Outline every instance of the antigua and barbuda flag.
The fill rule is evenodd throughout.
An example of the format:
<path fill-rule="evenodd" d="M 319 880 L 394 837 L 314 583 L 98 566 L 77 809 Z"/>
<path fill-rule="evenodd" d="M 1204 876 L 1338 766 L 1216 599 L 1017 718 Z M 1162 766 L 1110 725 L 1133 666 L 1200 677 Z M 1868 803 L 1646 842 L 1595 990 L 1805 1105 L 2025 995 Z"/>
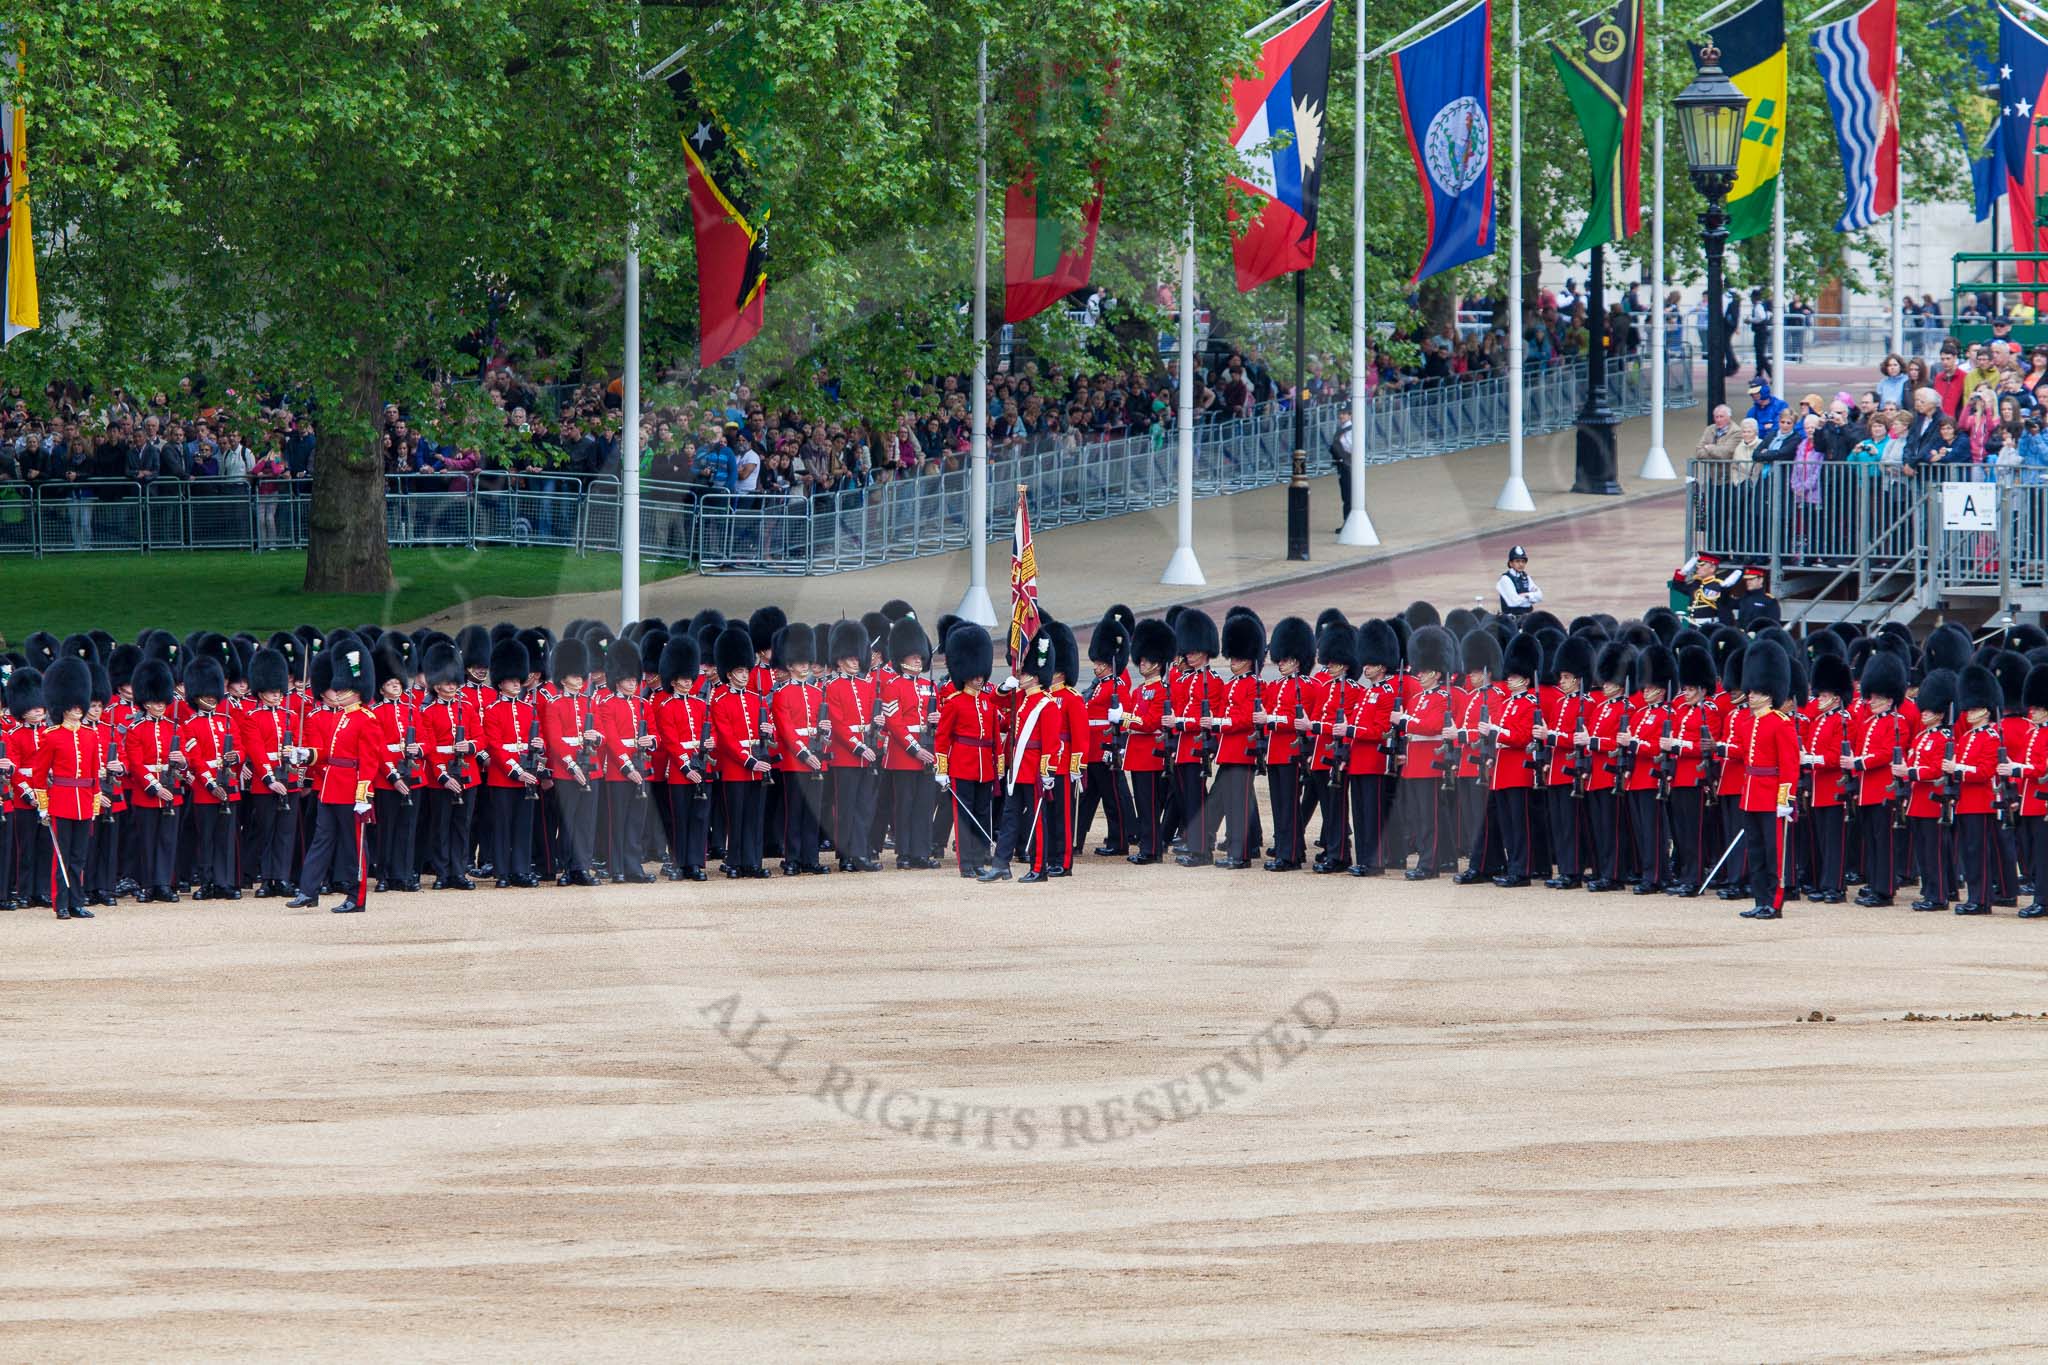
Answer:
<path fill-rule="evenodd" d="M 1843 232 L 1865 229 L 1893 210 L 1898 198 L 1899 134 L 1898 117 L 1896 0 L 1873 0 L 1851 16 L 1816 28 L 1810 38 L 1832 116 L 1843 166 L 1846 191 L 1844 211 L 1836 226 Z"/>
<path fill-rule="evenodd" d="M 1233 240 L 1236 286 L 1246 292 L 1269 280 L 1313 266 L 1315 258 L 1318 203 L 1326 137 L 1333 0 L 1325 1 L 1263 43 L 1259 72 L 1253 79 L 1232 81 L 1231 96 L 1236 117 L 1233 141 L 1240 158 L 1240 170 L 1228 181 L 1233 189 L 1263 200 L 1263 207 L 1247 226 L 1237 206 L 1243 195 L 1233 193 L 1229 218 L 1243 229 Z"/>
<path fill-rule="evenodd" d="M 1390 57 L 1403 124 L 1418 175 L 1427 224 L 1423 255 L 1409 284 L 1492 253 L 1495 245 L 1491 143 L 1491 12 L 1489 0 L 1436 31 L 1394 52 Z"/>

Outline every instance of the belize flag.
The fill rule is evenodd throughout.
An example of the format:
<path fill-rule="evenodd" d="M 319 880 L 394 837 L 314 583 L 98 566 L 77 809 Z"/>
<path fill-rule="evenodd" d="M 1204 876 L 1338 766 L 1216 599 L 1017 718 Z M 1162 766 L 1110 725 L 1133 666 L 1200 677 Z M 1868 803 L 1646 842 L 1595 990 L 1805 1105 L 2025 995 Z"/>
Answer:
<path fill-rule="evenodd" d="M 1333 0 L 1325 1 L 1263 43 L 1257 76 L 1232 82 L 1231 97 L 1235 114 L 1233 141 L 1240 159 L 1239 173 L 1228 177 L 1233 193 L 1229 216 L 1234 226 L 1233 256 L 1237 289 L 1246 292 L 1269 280 L 1313 266 L 1315 257 L 1318 204 L 1324 153 L 1331 54 Z M 1247 194 L 1264 203 L 1246 227 L 1237 206 Z"/>
<path fill-rule="evenodd" d="M 2032 145 L 2036 115 L 2048 90 L 2048 43 L 2000 5 L 1998 66 L 2000 111 L 1998 126 L 2011 228 L 2011 249 L 2020 252 L 2040 251 L 2040 235 L 2035 225 L 2036 201 L 2040 188 L 2040 158 L 2033 154 Z M 2033 283 L 2039 278 L 2035 264 L 2020 262 L 2016 282 Z"/>
<path fill-rule="evenodd" d="M 1813 30 L 1811 41 L 1833 120 L 1846 183 L 1845 209 L 1836 226 L 1844 232 L 1867 228 L 1892 210 L 1898 199 L 1899 134 L 1896 47 L 1896 0 L 1872 0 L 1855 14 Z"/>
<path fill-rule="evenodd" d="M 1491 71 L 1490 4 L 1488 0 L 1439 30 L 1392 53 L 1391 61 L 1403 123 L 1418 175 L 1427 223 L 1424 253 L 1410 283 L 1492 253 L 1495 243 L 1491 141 Z"/>

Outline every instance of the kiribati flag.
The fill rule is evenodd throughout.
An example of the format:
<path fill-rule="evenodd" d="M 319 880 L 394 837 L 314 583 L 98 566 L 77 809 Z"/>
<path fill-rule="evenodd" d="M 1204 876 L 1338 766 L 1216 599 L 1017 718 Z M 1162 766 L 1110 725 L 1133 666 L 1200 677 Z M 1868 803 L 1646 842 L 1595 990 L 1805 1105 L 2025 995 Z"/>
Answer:
<path fill-rule="evenodd" d="M 1417 171 L 1427 222 L 1424 253 L 1410 283 L 1492 253 L 1495 244 L 1491 142 L 1491 79 L 1490 0 L 1438 30 L 1392 53 L 1391 60 L 1404 127 Z"/>
<path fill-rule="evenodd" d="M 1236 117 L 1233 141 L 1241 159 L 1239 172 L 1228 179 L 1233 189 L 1264 201 L 1259 213 L 1232 241 L 1236 283 L 1240 292 L 1314 264 L 1321 171 L 1323 166 L 1331 53 L 1331 17 L 1334 0 L 1325 1 L 1263 43 L 1259 72 L 1252 80 L 1233 80 L 1231 94 Z M 1230 219 L 1241 225 L 1240 194 L 1233 194 Z"/>
<path fill-rule="evenodd" d="M 1896 0 L 1872 0 L 1855 14 L 1812 31 L 1811 42 L 1833 119 L 1846 185 L 1845 209 L 1838 222 L 1839 232 L 1865 229 L 1892 210 L 1897 201 L 1899 144 L 1896 45 Z"/>
<path fill-rule="evenodd" d="M 2035 225 L 2037 196 L 2040 190 L 2039 157 L 2033 154 L 2035 120 L 2048 90 L 2048 43 L 2000 5 L 1999 68 L 2000 110 L 1999 131 L 2014 252 L 2040 251 L 2040 235 Z M 2032 283 L 2040 278 L 2033 263 L 2021 262 L 2018 266 L 2017 282 Z"/>

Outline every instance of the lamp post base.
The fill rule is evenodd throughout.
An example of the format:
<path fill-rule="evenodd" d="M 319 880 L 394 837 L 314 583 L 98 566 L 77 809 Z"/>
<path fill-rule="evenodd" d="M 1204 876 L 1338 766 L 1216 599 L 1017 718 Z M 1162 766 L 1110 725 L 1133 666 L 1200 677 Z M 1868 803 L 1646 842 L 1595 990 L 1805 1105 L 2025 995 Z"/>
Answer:
<path fill-rule="evenodd" d="M 1571 490 L 1574 494 L 1619 495 L 1622 491 L 1617 479 L 1617 429 L 1612 414 L 1582 415 L 1576 430 L 1575 480 Z"/>
<path fill-rule="evenodd" d="M 985 586 L 969 585 L 954 613 L 961 619 L 988 628 L 994 628 L 998 619 Z"/>
<path fill-rule="evenodd" d="M 1532 512 L 1536 510 L 1531 493 L 1525 479 L 1512 474 L 1507 480 L 1494 506 L 1496 510 L 1515 512 Z"/>
<path fill-rule="evenodd" d="M 1184 545 L 1176 549 L 1160 581 L 1163 585 L 1184 586 L 1205 586 L 1206 581 L 1192 547 Z"/>
<path fill-rule="evenodd" d="M 1668 453 L 1662 446 L 1652 446 L 1645 455 L 1638 477 L 1648 481 L 1669 481 L 1679 478 Z"/>
<path fill-rule="evenodd" d="M 1338 543 L 1348 546 L 1367 547 L 1378 546 L 1381 542 L 1368 514 L 1362 506 L 1355 506 L 1346 518 L 1338 535 Z"/>

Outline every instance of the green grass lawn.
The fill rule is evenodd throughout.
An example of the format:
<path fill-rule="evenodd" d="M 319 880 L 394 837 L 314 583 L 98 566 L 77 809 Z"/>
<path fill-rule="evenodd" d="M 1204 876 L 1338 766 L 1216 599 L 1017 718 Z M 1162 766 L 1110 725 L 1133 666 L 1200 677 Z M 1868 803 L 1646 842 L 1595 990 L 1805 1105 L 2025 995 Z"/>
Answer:
<path fill-rule="evenodd" d="M 183 635 L 199 627 L 262 634 L 308 622 L 324 628 L 366 622 L 389 624 L 408 621 L 475 598 L 500 596 L 529 598 L 618 589 L 621 565 L 616 554 L 581 557 L 557 548 L 504 547 L 473 551 L 464 548 L 392 550 L 396 587 L 384 595 L 309 595 L 300 591 L 306 563 L 302 552 L 204 552 L 150 555 L 119 553 L 0 558 L 0 636 L 15 644 L 37 628 L 62 635 L 99 626 L 125 641 L 151 625 Z M 643 562 L 642 583 L 675 576 L 688 568 L 675 562 Z"/>

